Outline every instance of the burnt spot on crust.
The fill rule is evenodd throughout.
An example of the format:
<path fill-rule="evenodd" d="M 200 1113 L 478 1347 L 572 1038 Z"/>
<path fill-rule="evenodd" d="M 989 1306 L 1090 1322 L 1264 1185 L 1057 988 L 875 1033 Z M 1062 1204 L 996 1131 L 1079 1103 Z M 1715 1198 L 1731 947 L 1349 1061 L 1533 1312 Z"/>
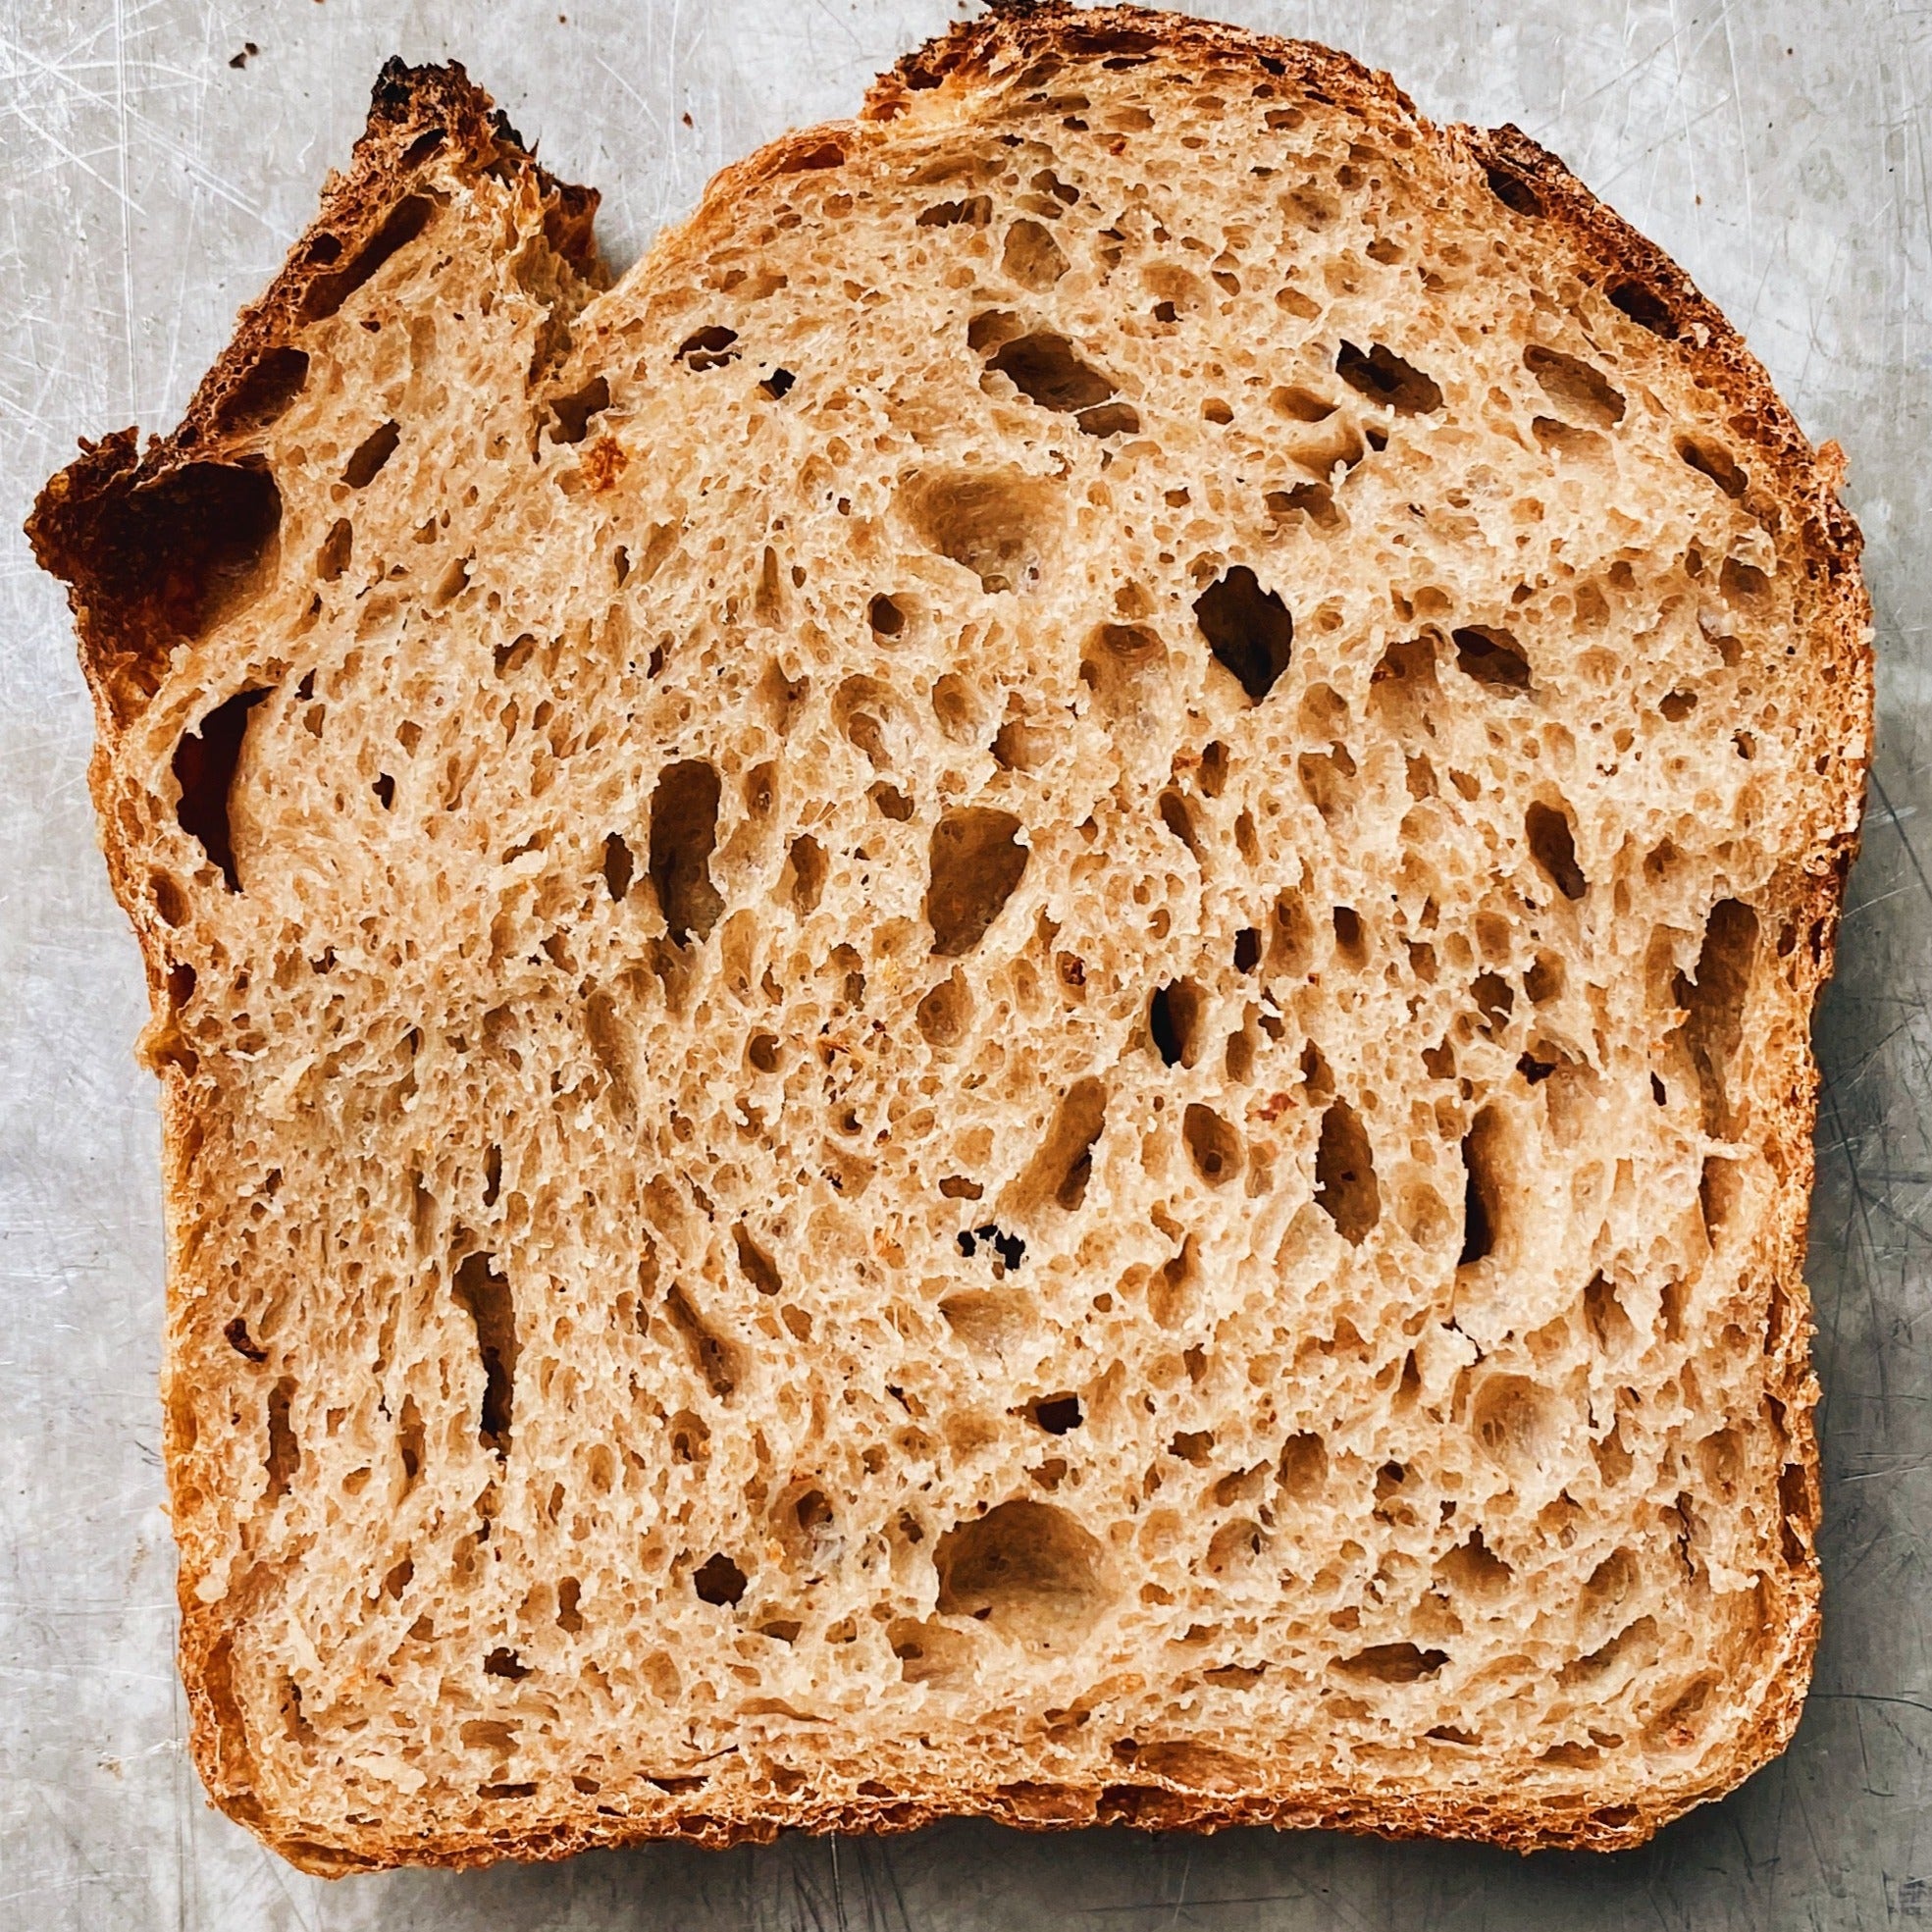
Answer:
<path fill-rule="evenodd" d="M 594 287 L 609 283 L 591 234 L 597 191 L 559 182 L 534 165 L 514 130 L 457 64 L 412 67 L 392 59 L 375 81 L 366 131 L 307 234 L 263 297 L 241 313 L 233 342 L 201 383 L 179 429 L 143 449 L 131 428 L 90 444 L 43 490 L 26 526 L 39 563 L 69 584 L 84 664 L 115 724 L 126 725 L 158 689 L 173 650 L 229 617 L 266 584 L 274 564 L 282 511 L 281 492 L 257 451 L 260 435 L 301 392 L 309 372 L 299 331 L 315 316 L 328 313 L 432 223 L 440 200 L 422 184 L 421 170 L 434 159 L 459 150 L 482 173 L 528 171 L 544 202 L 546 240 Z"/>
<path fill-rule="evenodd" d="M 128 719 L 158 687 L 173 649 L 208 630 L 257 594 L 273 570 L 282 516 L 282 496 L 269 470 L 257 461 L 168 464 L 136 462 L 132 430 L 108 439 L 47 487 L 27 527 L 41 564 L 69 581 L 94 674 L 117 719 Z"/>

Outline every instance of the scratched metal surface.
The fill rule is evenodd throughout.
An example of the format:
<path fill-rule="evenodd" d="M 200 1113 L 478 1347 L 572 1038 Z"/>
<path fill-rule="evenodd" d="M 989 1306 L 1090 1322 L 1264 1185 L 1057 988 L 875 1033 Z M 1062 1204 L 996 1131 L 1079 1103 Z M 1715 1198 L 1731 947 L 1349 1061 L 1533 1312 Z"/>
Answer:
<path fill-rule="evenodd" d="M 966 1824 L 888 1841 L 592 1855 L 557 1868 L 312 1882 L 290 1872 L 204 1803 L 183 1749 L 183 1705 L 172 1672 L 172 1565 L 156 1448 L 161 1277 L 155 1091 L 129 1054 L 144 1009 L 134 949 L 108 895 L 83 786 L 90 726 L 62 602 L 16 534 L 33 490 L 84 431 L 166 426 L 309 213 L 323 169 L 346 153 L 381 57 L 463 58 L 560 173 L 603 187 L 605 245 L 622 262 L 723 163 L 791 123 L 852 110 L 871 73 L 946 21 L 946 0 L 0 0 L 0 1928 L 261 1932 L 386 1927 L 922 1927 L 1500 1928 L 1864 1928 L 1932 1918 L 1932 1326 L 1926 1305 L 1932 1227 L 1931 825 L 1932 552 L 1923 542 L 1932 438 L 1932 13 L 1885 0 L 1227 0 L 1230 18 L 1332 40 L 1388 68 L 1436 117 L 1520 122 L 1668 248 L 1742 326 L 1812 435 L 1847 447 L 1880 621 L 1880 748 L 1865 846 L 1817 1039 L 1827 1076 L 1811 1263 L 1826 1408 L 1828 1622 L 1815 1690 L 1793 1750 L 1739 1794 L 1614 1861 L 1247 1832 L 1202 1841 L 1109 1831 L 1040 1839 Z"/>

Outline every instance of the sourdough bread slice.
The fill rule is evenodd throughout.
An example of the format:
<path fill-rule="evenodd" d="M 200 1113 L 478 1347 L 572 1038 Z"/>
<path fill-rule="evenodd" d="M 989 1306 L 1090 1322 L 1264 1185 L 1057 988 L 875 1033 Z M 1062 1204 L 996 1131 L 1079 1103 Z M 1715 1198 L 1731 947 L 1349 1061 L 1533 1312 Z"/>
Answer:
<path fill-rule="evenodd" d="M 790 136 L 739 165 L 613 288 L 591 244 L 592 194 L 549 180 L 458 69 L 386 69 L 351 167 L 170 439 L 108 438 L 46 488 L 30 532 L 69 584 L 100 726 L 93 781 L 112 876 L 146 956 L 165 1113 L 170 1266 L 166 1428 L 195 1758 L 216 1801 L 307 1870 L 530 1856 L 677 1833 L 708 1843 L 980 1813 L 1026 1825 L 1276 1822 L 1613 1848 L 1738 1782 L 1789 1737 L 1816 1636 L 1815 1470 L 1801 1261 L 1815 1080 L 1806 1038 L 1855 834 L 1871 711 L 1867 612 L 1833 450 L 1814 453 L 1737 337 L 1678 272 L 1515 130 L 1439 129 L 1345 56 L 1161 14 L 1037 7 L 957 27 L 878 82 L 861 119 Z"/>

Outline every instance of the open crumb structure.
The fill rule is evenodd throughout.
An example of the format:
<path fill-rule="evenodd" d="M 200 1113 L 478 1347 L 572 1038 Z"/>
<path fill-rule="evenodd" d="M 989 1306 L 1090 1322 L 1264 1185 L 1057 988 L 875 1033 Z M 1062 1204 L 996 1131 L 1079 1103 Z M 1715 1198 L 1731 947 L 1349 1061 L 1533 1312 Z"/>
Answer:
<path fill-rule="evenodd" d="M 699 211 L 613 287 L 591 243 L 592 194 L 548 178 L 458 69 L 386 69 L 354 162 L 169 440 L 109 437 L 47 488 L 31 529 L 72 591 L 102 735 L 93 777 L 115 884 L 145 948 L 165 1099 L 171 1261 L 166 1417 L 196 1758 L 216 1801 L 307 1869 L 534 1855 L 672 1833 L 711 1842 L 978 1812 L 1027 1825 L 1272 1821 L 1615 1847 L 1740 1779 L 1789 1736 L 1815 1639 L 1815 1484 L 1801 1262 L 1814 1079 L 1806 1037 L 1857 822 L 1871 691 L 1855 529 L 1761 370 L 1683 277 L 1517 131 L 1439 129 L 1343 56 L 1166 16 L 1042 7 L 961 26 L 879 81 L 861 120 L 794 134 L 719 177 Z"/>

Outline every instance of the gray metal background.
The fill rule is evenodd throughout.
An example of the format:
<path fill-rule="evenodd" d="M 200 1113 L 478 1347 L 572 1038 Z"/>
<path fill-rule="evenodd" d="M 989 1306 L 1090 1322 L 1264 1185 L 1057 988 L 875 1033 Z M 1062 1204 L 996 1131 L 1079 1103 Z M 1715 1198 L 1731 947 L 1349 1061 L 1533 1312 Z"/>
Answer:
<path fill-rule="evenodd" d="M 1817 1036 L 1827 1079 L 1811 1254 L 1825 1407 L 1827 1623 L 1814 1693 L 1793 1750 L 1740 1793 L 1613 1860 L 1243 1831 L 1205 1841 L 1105 1830 L 1046 1839 L 966 1824 L 888 1841 L 790 1841 L 720 1854 L 658 1848 L 540 1869 L 314 1881 L 295 1875 L 205 1804 L 184 1752 L 155 1393 L 162 1287 L 155 1087 L 130 1057 L 145 1010 L 135 951 L 107 891 L 83 782 L 91 729 L 63 602 L 17 534 L 34 489 L 84 432 L 166 427 L 311 211 L 323 170 L 346 155 L 382 57 L 462 58 L 560 174 L 603 188 L 602 241 L 620 265 L 725 162 L 791 124 L 853 111 L 870 75 L 950 18 L 942 0 L 0 0 L 0 1928 L 289 1932 L 294 1928 L 993 1927 L 1414 1929 L 1865 1928 L 1932 1918 L 1932 1329 L 1926 1304 L 1932 1230 L 1931 826 L 1932 566 L 1923 536 L 1932 468 L 1932 11 L 1895 0 L 1226 0 L 1227 18 L 1329 40 L 1391 71 L 1432 117 L 1519 122 L 1666 247 L 1741 326 L 1811 435 L 1845 444 L 1879 618 L 1880 735 L 1865 843 Z"/>

